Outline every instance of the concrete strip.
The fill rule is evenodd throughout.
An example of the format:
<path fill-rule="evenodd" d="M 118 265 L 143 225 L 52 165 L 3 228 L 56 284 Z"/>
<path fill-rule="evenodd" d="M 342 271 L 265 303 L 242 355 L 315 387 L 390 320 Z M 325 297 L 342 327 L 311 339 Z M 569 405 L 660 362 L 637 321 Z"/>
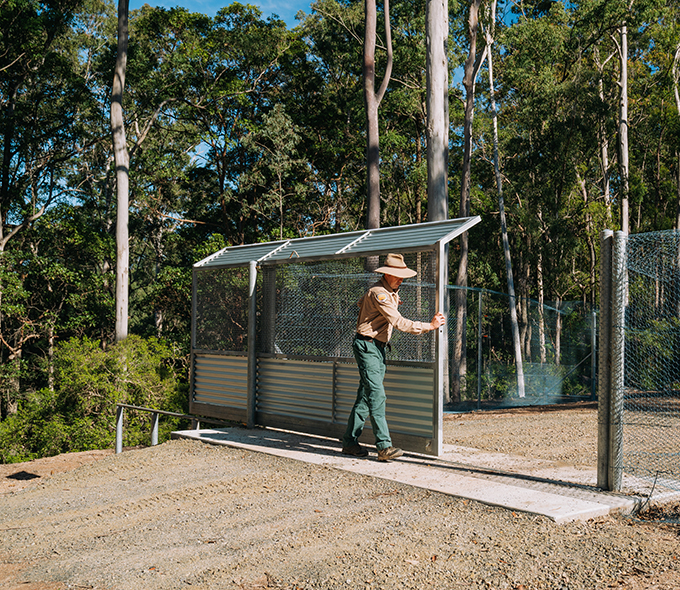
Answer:
<path fill-rule="evenodd" d="M 513 510 L 542 515 L 558 523 L 590 519 L 608 514 L 613 511 L 631 512 L 641 499 L 607 494 L 579 484 L 571 485 L 526 474 L 530 469 L 521 474 L 491 469 L 488 465 L 501 460 L 500 454 L 485 454 L 475 449 L 468 456 L 462 448 L 446 448 L 443 458 L 429 458 L 418 455 L 407 454 L 398 460 L 386 463 L 377 461 L 374 451 L 368 458 L 360 459 L 340 454 L 340 443 L 325 438 L 271 429 L 256 429 L 228 428 L 180 431 L 173 433 L 173 438 L 187 438 L 265 453 L 380 478 Z M 506 465 L 517 471 L 520 467 L 520 458 L 509 460 L 506 455 Z M 545 462 L 537 462 L 534 468 L 546 467 Z"/>

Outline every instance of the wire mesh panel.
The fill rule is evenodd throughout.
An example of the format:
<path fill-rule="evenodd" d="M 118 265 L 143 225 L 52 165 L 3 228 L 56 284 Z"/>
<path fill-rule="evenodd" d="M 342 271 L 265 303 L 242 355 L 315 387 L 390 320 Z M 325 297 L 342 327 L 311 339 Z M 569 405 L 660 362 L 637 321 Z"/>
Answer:
<path fill-rule="evenodd" d="M 247 267 L 241 268 L 204 270 L 196 273 L 195 328 L 195 337 L 194 348 L 199 350 L 220 351 L 247 351 L 248 315 L 248 305 L 249 301 L 248 290 L 249 272 Z"/>
<path fill-rule="evenodd" d="M 680 233 L 672 231 L 634 235 L 628 238 L 627 255 L 627 303 L 625 311 L 625 389 L 623 407 L 623 470 L 630 474 L 678 478 L 680 471 Z"/>
<path fill-rule="evenodd" d="M 452 403 L 470 406 L 477 402 L 484 407 L 555 403 L 590 399 L 594 393 L 593 332 L 594 321 L 591 308 L 580 302 L 551 302 L 541 305 L 538 301 L 518 298 L 518 324 L 525 382 L 525 398 L 518 398 L 517 378 L 508 295 L 492 291 L 467 288 L 465 292 L 466 315 L 464 320 L 465 366 L 464 377 L 461 381 L 460 398 Z M 450 379 L 453 384 L 457 374 L 454 352 L 459 330 L 456 311 L 458 287 L 449 286 L 450 314 L 448 325 L 449 341 Z"/>
<path fill-rule="evenodd" d="M 381 275 L 365 270 L 372 263 L 364 257 L 311 263 L 301 263 L 265 268 L 262 300 L 259 315 L 259 352 L 293 356 L 344 358 L 353 358 L 352 343 L 356 329 L 359 301 L 368 288 L 380 279 Z M 436 294 L 434 281 L 435 263 L 433 252 L 405 255 L 405 263 L 419 273 L 415 278 L 404 281 L 399 291 L 402 302 L 400 312 L 407 318 L 429 322 L 434 314 Z M 430 333 L 418 336 L 395 331 L 391 341 L 390 360 L 401 361 L 432 362 L 434 358 L 434 334 Z"/>

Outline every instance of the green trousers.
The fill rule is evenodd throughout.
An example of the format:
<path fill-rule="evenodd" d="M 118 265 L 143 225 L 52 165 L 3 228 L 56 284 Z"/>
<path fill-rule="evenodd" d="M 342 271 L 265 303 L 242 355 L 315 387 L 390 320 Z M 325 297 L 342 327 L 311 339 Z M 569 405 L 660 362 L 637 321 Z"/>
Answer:
<path fill-rule="evenodd" d="M 343 438 L 343 445 L 347 447 L 357 443 L 365 424 L 366 419 L 370 417 L 372 427 L 375 438 L 375 445 L 378 450 L 391 447 L 392 443 L 385 415 L 386 396 L 383 384 L 386 367 L 386 361 L 385 348 L 372 341 L 367 341 L 355 339 L 353 343 L 353 352 L 359 369 L 360 381 L 356 399 L 348 420 L 347 428 Z"/>

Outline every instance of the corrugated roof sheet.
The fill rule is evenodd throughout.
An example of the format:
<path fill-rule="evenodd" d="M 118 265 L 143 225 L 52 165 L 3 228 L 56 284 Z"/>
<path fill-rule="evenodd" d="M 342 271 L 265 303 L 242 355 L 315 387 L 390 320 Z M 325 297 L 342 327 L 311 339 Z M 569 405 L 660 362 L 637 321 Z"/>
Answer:
<path fill-rule="evenodd" d="M 375 255 L 397 252 L 402 253 L 434 249 L 440 241 L 446 244 L 481 221 L 479 216 L 473 217 L 351 232 L 317 236 L 224 248 L 194 265 L 196 269 L 245 266 L 254 260 L 260 265 L 354 257 L 364 255 Z"/>

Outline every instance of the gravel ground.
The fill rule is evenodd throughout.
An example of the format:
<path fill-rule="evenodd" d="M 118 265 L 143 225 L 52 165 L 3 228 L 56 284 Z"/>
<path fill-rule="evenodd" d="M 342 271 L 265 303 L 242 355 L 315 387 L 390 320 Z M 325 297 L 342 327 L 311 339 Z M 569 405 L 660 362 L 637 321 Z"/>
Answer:
<path fill-rule="evenodd" d="M 38 590 L 73 588 L 144 590 L 186 588 L 243 590 L 382 589 L 584 589 L 668 590 L 680 588 L 678 507 L 655 508 L 646 519 L 615 517 L 558 525 L 547 519 L 488 506 L 369 477 L 256 453 L 179 439 L 151 448 L 131 450 L 117 456 L 107 452 L 73 455 L 72 470 L 64 457 L 0 468 L 0 589 Z M 445 442 L 578 465 L 594 465 L 596 412 L 588 407 L 575 410 L 507 412 L 449 416 L 445 424 Z M 670 514 L 676 522 L 661 521 Z"/>

